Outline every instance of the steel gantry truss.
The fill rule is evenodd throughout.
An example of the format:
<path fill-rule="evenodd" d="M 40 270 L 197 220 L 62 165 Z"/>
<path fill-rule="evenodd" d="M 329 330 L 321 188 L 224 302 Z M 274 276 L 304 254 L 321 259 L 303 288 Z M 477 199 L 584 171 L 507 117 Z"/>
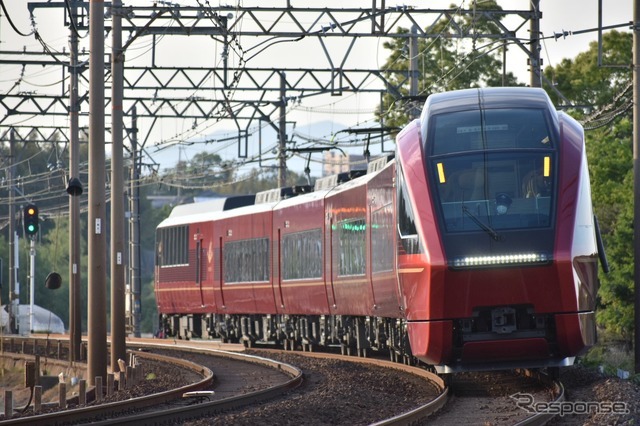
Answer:
<path fill-rule="evenodd" d="M 124 116 L 133 122 L 128 132 L 133 160 L 132 182 L 137 181 L 138 149 L 144 149 L 157 119 L 164 118 L 212 121 L 232 120 L 238 132 L 238 155 L 243 156 L 242 141 L 253 122 L 265 122 L 277 132 L 280 184 L 285 181 L 287 141 L 287 104 L 320 95 L 338 96 L 348 93 L 389 93 L 400 100 L 405 92 L 415 100 L 419 73 L 414 60 L 408 70 L 382 70 L 353 65 L 352 56 L 372 54 L 358 45 L 362 39 L 403 38 L 411 45 L 413 57 L 417 38 L 491 39 L 520 47 L 529 59 L 532 86 L 541 86 L 538 36 L 539 0 L 532 0 L 530 10 L 427 9 L 410 7 L 386 7 L 384 0 L 372 0 L 370 7 L 346 8 L 296 8 L 287 0 L 285 7 L 229 6 L 211 7 L 207 0 L 196 0 L 198 6 L 184 6 L 162 1 L 150 6 L 127 6 L 116 0 L 112 2 L 67 0 L 27 3 L 34 27 L 31 34 L 43 45 L 43 52 L 0 51 L 0 64 L 20 66 L 15 82 L 0 95 L 0 139 L 10 133 L 11 145 L 30 136 L 56 135 L 65 130 L 54 126 L 32 130 L 19 122 L 30 116 L 69 116 L 69 135 L 58 140 L 69 141 L 70 163 L 69 178 L 78 177 L 79 119 L 88 120 L 89 158 L 89 198 L 88 207 L 89 235 L 89 324 L 88 373 L 90 381 L 106 374 L 105 280 L 106 242 L 102 228 L 105 217 L 104 117 L 111 117 L 112 149 L 112 194 L 123 194 L 122 177 L 113 175 L 122 171 L 122 139 Z M 112 199 L 111 254 L 112 319 L 111 344 L 112 369 L 124 348 L 124 318 L 113 309 L 124 305 L 122 278 L 122 230 L 116 221 L 125 215 Z M 35 26 L 36 16 L 42 9 L 63 8 L 65 25 L 69 30 L 69 52 L 53 50 Z M 75 273 L 77 248 L 70 250 L 70 360 L 77 359 L 80 344 L 78 294 L 79 273 Z M 59 82 L 24 91 L 26 69 L 59 67 L 63 75 Z M 78 191 L 68 189 L 71 224 L 70 246 L 78 239 Z M 167 53 L 159 42 L 168 36 L 189 37 L 187 42 Z M 305 50 L 304 67 L 286 47 L 294 45 Z M 142 59 L 130 53 L 151 37 L 149 48 Z M 142 144 L 137 144 L 138 120 L 148 120 Z M 135 305 L 139 315 L 140 286 L 131 274 Z M 493 22 L 496 33 L 480 33 L 479 20 Z M 79 48 L 85 32 L 89 34 L 89 54 Z M 529 37 L 521 39 L 516 35 L 527 23 L 531 24 Z M 131 222 L 138 221 L 137 204 L 131 203 Z M 516 18 L 513 28 L 507 28 L 501 21 L 505 17 Z M 111 35 L 111 52 L 105 51 L 105 34 Z M 455 17 L 467 17 L 468 27 L 458 24 Z M 442 19 L 449 23 L 444 30 L 435 30 Z M 212 64 L 202 61 L 218 50 Z M 196 52 L 187 53 L 198 35 Z M 416 106 L 409 100 L 407 107 L 414 115 Z M 137 198 L 136 190 L 132 184 L 132 200 Z M 159 64 L 167 60 L 171 65 Z"/>
<path fill-rule="evenodd" d="M 358 49 L 358 41 L 367 38 L 458 38 L 503 40 L 521 47 L 534 64 L 539 62 L 535 41 L 522 40 L 517 35 L 526 25 L 539 19 L 542 14 L 537 10 L 430 9 L 407 7 L 386 7 L 384 1 L 373 0 L 367 8 L 296 8 L 287 3 L 285 7 L 222 6 L 214 7 L 199 1 L 199 6 L 183 6 L 162 1 L 153 6 L 124 6 L 117 8 L 105 1 L 105 30 L 107 34 L 113 30 L 108 21 L 115 15 L 122 17 L 122 34 L 129 34 L 123 45 L 124 54 L 141 39 L 151 37 L 150 65 L 139 65 L 139 61 L 124 62 L 124 115 L 129 117 L 135 108 L 139 119 L 174 118 L 196 120 L 232 120 L 239 132 L 247 130 L 255 120 L 273 119 L 276 124 L 281 104 L 323 94 L 338 96 L 347 93 L 389 93 L 401 99 L 401 88 L 407 85 L 412 73 L 408 70 L 383 70 L 355 67 L 349 59 Z M 0 64 L 20 65 L 24 69 L 36 67 L 59 67 L 62 73 L 62 81 L 56 90 L 8 91 L 0 95 L 0 127 L 9 127 L 15 115 L 69 115 L 68 75 L 77 72 L 81 86 L 86 88 L 89 83 L 85 74 L 87 59 L 79 60 L 76 70 L 70 69 L 69 54 L 46 49 L 41 52 L 0 51 Z M 182 57 L 179 66 L 167 66 L 156 63 L 173 54 L 161 51 L 157 38 L 169 36 L 190 36 L 188 43 L 211 47 L 210 42 L 221 46 L 219 66 L 199 66 Z M 31 2 L 26 5 L 33 17 L 42 9 L 65 8 L 65 25 L 71 31 L 82 34 L 88 31 L 88 2 L 69 0 L 67 2 Z M 278 43 L 304 43 L 320 60 L 316 66 L 297 66 L 295 58 L 282 58 L 267 65 L 252 65 L 260 55 Z M 463 29 L 453 18 L 467 16 L 473 23 L 481 19 L 491 21 L 499 31 L 495 33 L 477 33 L 473 24 Z M 78 99 L 81 117 L 87 114 L 88 90 L 80 91 Z M 445 33 L 435 31 L 436 24 L 444 19 L 451 23 Z M 508 16 L 517 18 L 508 29 L 501 19 Z M 105 80 L 110 84 L 109 55 L 107 51 Z M 417 33 L 397 32 L 398 27 L 417 28 Z M 280 97 L 282 77 L 286 91 L 285 100 Z M 405 76 L 401 81 L 388 79 L 390 74 Z M 538 73 L 532 84 L 540 80 L 538 67 L 531 67 Z M 332 39 L 340 42 L 340 49 L 334 49 Z M 108 95 L 105 111 L 110 111 Z"/>

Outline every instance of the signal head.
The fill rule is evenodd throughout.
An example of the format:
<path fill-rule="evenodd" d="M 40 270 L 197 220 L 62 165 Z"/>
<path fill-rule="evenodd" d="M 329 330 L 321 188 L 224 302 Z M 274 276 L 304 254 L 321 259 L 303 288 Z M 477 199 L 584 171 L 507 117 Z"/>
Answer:
<path fill-rule="evenodd" d="M 24 230 L 26 235 L 30 237 L 35 236 L 38 232 L 39 228 L 38 209 L 36 205 L 30 204 L 24 208 L 23 213 Z"/>

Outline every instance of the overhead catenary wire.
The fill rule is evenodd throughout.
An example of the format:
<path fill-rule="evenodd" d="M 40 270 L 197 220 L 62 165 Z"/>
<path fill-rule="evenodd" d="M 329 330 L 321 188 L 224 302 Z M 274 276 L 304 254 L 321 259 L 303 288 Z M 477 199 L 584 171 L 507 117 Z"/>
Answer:
<path fill-rule="evenodd" d="M 210 128 L 221 121 L 223 118 L 214 118 L 212 124 L 210 120 L 205 120 L 197 124 L 197 128 L 194 130 L 200 130 L 200 132 Z M 474 53 L 474 51 L 468 53 L 465 57 L 467 61 L 477 58 L 478 52 L 484 48 L 479 46 Z M 461 75 L 461 71 L 454 75 L 452 70 L 448 70 L 443 76 L 442 78 L 451 80 Z M 237 44 L 240 46 L 236 48 L 235 53 L 240 56 L 244 54 L 244 50 L 241 45 Z M 330 112 L 337 114 L 343 113 L 340 109 L 335 108 Z M 469 62 L 463 61 L 459 63 L 465 66 L 465 70 L 469 66 Z M 188 133 L 185 133 L 185 136 L 191 136 L 197 134 L 197 132 L 192 132 Z M 290 111 L 300 109 L 300 106 L 295 106 L 288 110 Z M 464 5 L 464 0 L 456 10 L 459 11 Z M 361 113 L 357 110 L 352 110 L 350 113 L 355 114 Z M 320 109 L 315 111 L 325 113 L 328 111 Z M 306 111 L 313 111 L 313 107 L 302 107 L 305 108 L 310 108 Z M 424 89 L 420 94 L 425 94 L 428 90 Z M 362 113 L 370 113 L 371 110 L 366 110 Z M 198 89 L 196 88 L 193 93 L 196 94 Z M 338 102 L 330 104 L 333 105 L 338 105 Z M 190 140 L 185 143 L 192 143 Z M 208 0 L 205 4 L 209 5 Z M 454 16 L 460 16 L 459 13 Z M 231 94 L 230 99 L 234 96 Z M 202 4 L 199 0 L 198 4 Z M 448 25 L 453 19 L 452 17 Z M 239 61 L 243 61 L 240 57 Z M 474 25 L 473 22 L 469 25 Z M 446 31 L 446 26 L 443 32 Z"/>
<path fill-rule="evenodd" d="M 4 0 L 0 0 L 0 7 L 1 7 L 8 22 L 13 30 L 19 35 L 23 37 L 29 37 L 33 34 L 33 30 L 29 33 L 24 33 L 17 28 L 10 16 L 7 10 L 5 5 Z"/>

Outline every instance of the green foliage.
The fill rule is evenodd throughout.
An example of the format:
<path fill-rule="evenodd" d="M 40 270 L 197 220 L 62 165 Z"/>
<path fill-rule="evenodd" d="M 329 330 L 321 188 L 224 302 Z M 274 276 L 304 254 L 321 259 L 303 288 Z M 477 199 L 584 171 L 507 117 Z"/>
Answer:
<path fill-rule="evenodd" d="M 69 223 L 68 218 L 56 218 L 47 220 L 45 229 L 49 229 L 36 244 L 36 272 L 34 284 L 34 298 L 36 304 L 55 313 L 63 320 L 67 329 L 69 328 L 69 242 Z M 54 290 L 46 288 L 44 284 L 48 273 L 56 271 L 64 278 L 61 288 Z M 87 297 L 86 273 L 81 275 L 80 296 L 80 304 L 84 307 L 88 306 Z M 80 263 L 86 267 L 88 260 L 85 241 L 87 234 L 81 231 L 81 258 Z M 82 328 L 86 330 L 87 320 L 87 313 L 85 308 L 80 311 Z M 21 252 L 28 253 L 28 241 L 22 239 L 21 244 Z M 28 303 L 28 296 L 25 291 L 21 296 L 20 303 Z M 21 259 L 21 265 L 28 265 L 27 260 L 23 264 Z M 26 282 L 26 278 L 21 280 L 22 285 Z"/>
<path fill-rule="evenodd" d="M 605 374 L 617 375 L 617 369 L 633 372 L 634 368 L 633 350 L 629 341 L 622 341 L 618 339 L 619 334 L 610 332 L 605 329 L 599 328 L 599 342 L 580 358 L 580 363 L 591 368 L 597 368 L 602 367 Z M 635 380 L 640 376 L 636 376 L 632 378 Z"/>
<path fill-rule="evenodd" d="M 597 42 L 592 42 L 588 50 L 579 54 L 573 59 L 565 59 L 555 67 L 547 67 L 544 71 L 544 75 L 553 83 L 555 88 L 574 105 L 600 107 L 611 103 L 614 95 L 621 92 L 630 80 L 631 72 L 629 67 L 598 67 L 598 49 Z M 632 60 L 632 38 L 630 33 L 611 31 L 603 35 L 603 54 L 602 63 L 608 65 L 630 64 Z M 556 91 L 547 86 L 547 91 L 555 104 L 563 103 Z"/>
<path fill-rule="evenodd" d="M 599 220 L 611 271 L 608 275 L 601 275 L 601 287 L 599 293 L 600 305 L 598 313 L 599 323 L 626 339 L 631 339 L 633 331 L 634 308 L 633 303 L 633 267 L 634 263 L 633 248 L 633 180 L 631 130 L 628 118 L 624 118 L 617 127 L 622 133 L 610 128 L 604 128 L 588 133 L 588 150 L 592 183 L 592 195 L 595 212 Z"/>
<path fill-rule="evenodd" d="M 419 75 L 418 92 L 422 100 L 432 93 L 475 87 L 492 86 L 512 86 L 519 85 L 513 73 L 502 74 L 502 43 L 494 40 L 475 38 L 470 46 L 462 42 L 458 35 L 460 30 L 474 34 L 491 33 L 495 34 L 501 32 L 496 23 L 482 16 L 472 21 L 469 15 L 462 17 L 457 16 L 452 19 L 444 17 L 429 30 L 429 34 L 441 34 L 436 38 L 418 38 L 418 69 Z M 405 103 L 405 97 L 409 95 L 409 75 L 410 61 L 408 45 L 409 38 L 396 38 L 382 45 L 391 51 L 383 69 L 387 73 L 386 77 L 395 86 L 401 86 L 398 93 L 388 92 L 383 99 L 383 118 L 386 125 L 401 127 L 409 121 L 408 109 L 415 105 L 412 99 Z M 495 1 L 491 0 L 475 5 L 478 10 L 503 10 Z M 410 30 L 400 28 L 397 33 L 408 34 Z M 458 5 L 451 5 L 452 10 Z"/>
<path fill-rule="evenodd" d="M 141 299 L 141 330 L 145 333 L 155 333 L 159 326 L 158 319 L 157 307 L 154 290 L 154 283 L 152 279 L 143 284 Z"/>
<path fill-rule="evenodd" d="M 608 331 L 628 341 L 632 338 L 634 326 L 634 302 L 633 207 L 633 156 L 632 143 L 633 125 L 631 109 L 604 126 L 586 132 L 586 140 L 594 210 L 598 218 L 611 271 L 608 275 L 600 274 L 601 283 L 597 316 L 599 324 Z M 595 41 L 586 52 L 579 53 L 574 59 L 565 59 L 556 67 L 545 69 L 545 75 L 555 83 L 556 87 L 571 104 L 579 106 L 571 111 L 577 118 L 584 117 L 587 111 L 600 110 L 612 103 L 633 78 L 629 68 L 598 67 L 597 54 L 598 49 Z M 631 64 L 632 42 L 631 34 L 613 31 L 605 34 L 603 40 L 603 64 Z M 561 102 L 553 88 L 546 87 L 555 102 Z"/>

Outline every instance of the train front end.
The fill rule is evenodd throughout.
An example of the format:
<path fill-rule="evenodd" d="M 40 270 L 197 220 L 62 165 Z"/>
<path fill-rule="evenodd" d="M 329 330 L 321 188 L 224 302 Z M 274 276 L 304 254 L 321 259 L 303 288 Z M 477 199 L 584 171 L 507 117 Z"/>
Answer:
<path fill-rule="evenodd" d="M 582 126 L 565 114 L 557 112 L 544 91 L 530 88 L 495 88 L 462 90 L 429 96 L 420 120 L 408 126 L 397 138 L 398 274 L 413 355 L 445 372 L 516 367 L 538 367 L 571 365 L 575 357 L 595 343 L 595 301 L 598 284 L 598 252 Z"/>

